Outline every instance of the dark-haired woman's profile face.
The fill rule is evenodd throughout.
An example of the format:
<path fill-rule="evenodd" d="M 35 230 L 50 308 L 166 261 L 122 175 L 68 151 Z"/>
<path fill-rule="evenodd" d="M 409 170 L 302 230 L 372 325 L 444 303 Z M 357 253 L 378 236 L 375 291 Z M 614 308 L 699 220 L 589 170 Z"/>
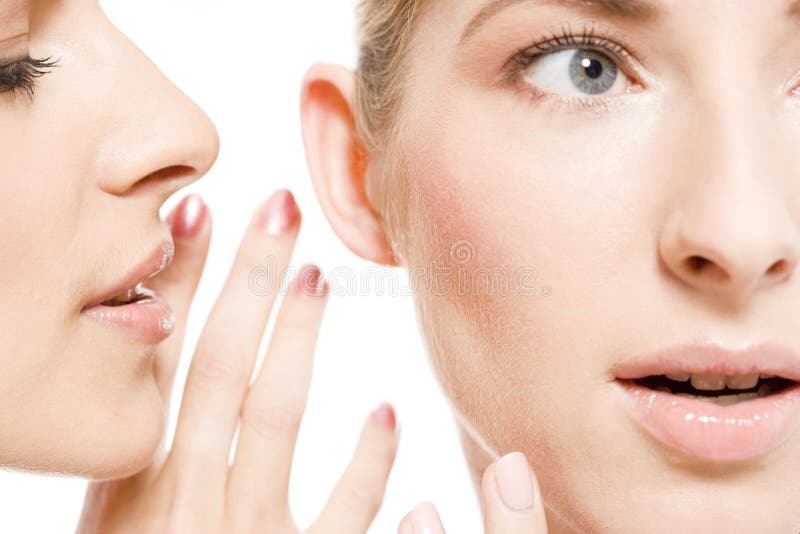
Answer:
<path fill-rule="evenodd" d="M 800 49 L 800 9 L 782 0 L 765 2 L 705 1 L 440 0 L 421 3 L 404 68 L 402 91 L 386 149 L 372 154 L 370 179 L 385 179 L 389 206 L 402 210 L 402 261 L 412 274 L 437 265 L 453 275 L 449 286 L 432 276 L 418 276 L 417 307 L 435 371 L 462 423 L 465 448 L 476 476 L 498 453 L 524 451 L 541 483 L 554 532 L 789 532 L 800 523 L 800 447 L 798 395 L 800 336 L 797 320 L 800 285 L 796 270 L 800 251 Z M 365 230 L 358 239 L 340 211 L 328 209 L 340 235 L 358 252 L 374 241 Z M 309 83 L 309 100 L 325 98 Z"/>
<path fill-rule="evenodd" d="M 0 182 L 2 186 L 0 245 L 4 260 L 0 266 L 0 322 L 3 326 L 0 338 L 0 427 L 13 430 L 2 437 L 0 464 L 12 467 L 71 473 L 100 478 L 131 474 L 147 463 L 162 436 L 164 408 L 156 386 L 152 365 L 156 347 L 172 332 L 171 313 L 167 304 L 150 302 L 137 308 L 123 305 L 129 289 L 164 266 L 170 259 L 172 236 L 159 217 L 159 208 L 172 193 L 203 175 L 217 156 L 217 133 L 207 117 L 157 70 L 153 64 L 106 19 L 96 0 L 0 0 Z"/>

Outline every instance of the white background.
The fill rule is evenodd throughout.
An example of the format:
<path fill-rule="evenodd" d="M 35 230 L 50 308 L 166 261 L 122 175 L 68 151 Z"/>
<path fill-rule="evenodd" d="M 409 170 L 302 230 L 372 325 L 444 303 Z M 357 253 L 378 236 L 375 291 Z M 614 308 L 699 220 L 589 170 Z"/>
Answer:
<path fill-rule="evenodd" d="M 191 316 L 186 350 L 176 381 L 173 404 L 177 408 L 193 344 L 221 284 L 253 207 L 275 189 L 288 186 L 294 191 L 305 217 L 293 263 L 317 262 L 325 272 L 342 265 L 353 269 L 357 276 L 370 266 L 347 251 L 329 228 L 317 204 L 307 174 L 299 127 L 298 92 L 304 69 L 316 60 L 334 61 L 353 67 L 356 55 L 353 0 L 293 0 L 282 2 L 249 0 L 105 0 L 101 2 L 113 22 L 148 54 L 162 70 L 206 110 L 218 127 L 222 142 L 219 160 L 208 176 L 190 188 L 202 194 L 213 210 L 215 231 L 208 263 Z M 448 405 L 432 375 L 422 347 L 410 296 L 366 294 L 361 286 L 355 296 L 331 296 L 320 336 L 308 406 L 295 456 L 290 500 L 297 523 L 303 529 L 312 522 L 349 459 L 365 417 L 376 404 L 387 399 L 395 405 L 402 430 L 400 449 L 389 483 L 385 502 L 369 533 L 394 533 L 401 517 L 418 501 L 434 500 L 449 532 L 466 534 L 481 532 L 479 502 L 471 484 Z M 0 532 L 55 533 L 75 531 L 86 483 L 82 480 L 0 472 Z M 402 270 L 395 273 L 403 288 L 407 280 Z M 177 409 L 173 409 L 169 433 L 173 433 Z"/>

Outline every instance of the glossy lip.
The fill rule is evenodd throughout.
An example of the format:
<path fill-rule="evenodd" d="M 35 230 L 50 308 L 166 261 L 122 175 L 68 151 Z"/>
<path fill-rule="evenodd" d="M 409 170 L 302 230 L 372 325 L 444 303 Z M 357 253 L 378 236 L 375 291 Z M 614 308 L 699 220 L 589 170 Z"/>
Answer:
<path fill-rule="evenodd" d="M 645 431 L 667 446 L 698 458 L 716 462 L 722 462 L 753 459 L 769 452 L 785 442 L 797 429 L 800 422 L 800 384 L 795 384 L 784 390 L 767 396 L 726 405 L 718 405 L 708 401 L 682 397 L 636 384 L 633 380 L 647 376 L 681 372 L 697 373 L 744 374 L 759 373 L 772 374 L 797 381 L 800 376 L 800 355 L 789 348 L 773 343 L 756 344 L 741 350 L 728 350 L 714 343 L 687 343 L 617 365 L 612 371 L 616 377 L 612 384 L 621 395 L 626 410 Z"/>
<path fill-rule="evenodd" d="M 106 306 L 102 303 L 122 294 L 161 272 L 171 263 L 174 253 L 174 245 L 169 241 L 164 241 L 157 247 L 142 261 L 129 271 L 124 278 L 82 309 L 81 314 L 91 319 L 102 326 L 122 333 L 135 340 L 150 344 L 157 344 L 167 338 L 174 329 L 174 314 L 167 301 L 154 292 L 146 290 L 147 298 L 141 301 L 121 306 Z"/>
<path fill-rule="evenodd" d="M 172 242 L 168 241 L 164 241 L 159 245 L 143 260 L 129 271 L 125 277 L 98 297 L 90 304 L 84 307 L 84 310 L 98 305 L 126 292 L 127 290 L 132 289 L 147 279 L 156 275 L 165 269 L 172 262 L 174 254 L 174 246 Z"/>

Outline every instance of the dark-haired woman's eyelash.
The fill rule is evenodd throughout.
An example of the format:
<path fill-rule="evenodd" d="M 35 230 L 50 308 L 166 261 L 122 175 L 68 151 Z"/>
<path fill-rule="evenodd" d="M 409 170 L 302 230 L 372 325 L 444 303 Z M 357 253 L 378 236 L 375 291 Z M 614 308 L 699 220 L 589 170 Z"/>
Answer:
<path fill-rule="evenodd" d="M 24 93 L 30 97 L 34 95 L 37 79 L 48 73 L 54 68 L 58 66 L 58 61 L 49 57 L 40 59 L 29 57 L 0 66 L 0 93 L 10 92 L 15 95 L 18 91 Z"/>
<path fill-rule="evenodd" d="M 594 23 L 584 25 L 580 33 L 572 32 L 569 23 L 562 25 L 561 34 L 549 33 L 540 39 L 536 40 L 534 45 L 517 50 L 506 65 L 503 80 L 507 84 L 518 83 L 524 71 L 539 57 L 566 49 L 578 48 L 604 52 L 614 61 L 621 64 L 620 72 L 632 71 L 633 57 L 624 47 L 613 40 L 599 36 L 596 32 Z M 600 95 L 596 96 L 579 97 L 563 95 L 550 95 L 540 89 L 531 87 L 529 83 L 520 90 L 530 93 L 537 100 L 547 96 L 551 96 L 568 104 L 577 104 L 584 108 L 589 107 L 607 107 L 609 97 Z"/>

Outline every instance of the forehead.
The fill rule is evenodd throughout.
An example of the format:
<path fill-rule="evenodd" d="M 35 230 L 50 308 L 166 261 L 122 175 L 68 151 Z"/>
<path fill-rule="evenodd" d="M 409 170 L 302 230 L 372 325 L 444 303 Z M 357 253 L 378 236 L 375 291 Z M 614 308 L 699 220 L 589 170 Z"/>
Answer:
<path fill-rule="evenodd" d="M 760 0 L 756 2 L 749 0 L 705 0 L 701 2 L 694 0 L 440 0 L 436 2 L 422 2 L 423 10 L 426 15 L 422 17 L 423 21 L 431 21 L 458 27 L 462 37 L 467 37 L 496 16 L 510 9 L 547 10 L 621 22 L 649 23 L 684 17 L 698 17 L 704 14 L 729 15 L 766 12 L 782 17 L 800 18 L 800 0 Z"/>

